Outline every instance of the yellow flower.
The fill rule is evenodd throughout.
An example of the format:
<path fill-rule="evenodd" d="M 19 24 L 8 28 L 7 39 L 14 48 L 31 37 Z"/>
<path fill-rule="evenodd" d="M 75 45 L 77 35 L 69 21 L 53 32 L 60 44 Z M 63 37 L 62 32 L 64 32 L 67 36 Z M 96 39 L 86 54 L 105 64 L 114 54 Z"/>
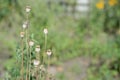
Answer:
<path fill-rule="evenodd" d="M 117 0 L 109 0 L 109 2 L 108 2 L 110 6 L 115 6 L 113 5 L 117 4 Z"/>
<path fill-rule="evenodd" d="M 98 8 L 99 9 L 103 9 L 104 7 L 104 1 L 102 0 L 100 1 L 96 4 L 97 9 Z"/>

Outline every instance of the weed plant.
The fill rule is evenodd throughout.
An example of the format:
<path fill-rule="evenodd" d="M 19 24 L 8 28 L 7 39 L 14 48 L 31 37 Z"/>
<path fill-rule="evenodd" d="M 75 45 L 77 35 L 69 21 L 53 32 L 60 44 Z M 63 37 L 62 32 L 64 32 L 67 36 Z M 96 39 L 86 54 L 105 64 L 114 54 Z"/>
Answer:
<path fill-rule="evenodd" d="M 17 48 L 16 53 L 17 53 L 16 58 L 16 64 L 15 62 L 14 67 L 11 71 L 9 75 L 10 76 L 6 76 L 5 80 L 53 80 L 53 76 L 52 75 L 48 73 L 48 71 L 50 64 L 50 56 L 52 55 L 52 51 L 49 49 L 47 49 L 47 39 L 48 31 L 46 27 L 43 31 L 44 35 L 44 50 L 41 50 L 41 47 L 39 43 L 34 38 L 30 33 L 30 21 L 29 16 L 31 9 L 30 5 L 29 7 L 28 5 L 25 10 L 26 12 L 26 21 L 23 23 L 21 32 L 20 33 L 20 42 Z"/>

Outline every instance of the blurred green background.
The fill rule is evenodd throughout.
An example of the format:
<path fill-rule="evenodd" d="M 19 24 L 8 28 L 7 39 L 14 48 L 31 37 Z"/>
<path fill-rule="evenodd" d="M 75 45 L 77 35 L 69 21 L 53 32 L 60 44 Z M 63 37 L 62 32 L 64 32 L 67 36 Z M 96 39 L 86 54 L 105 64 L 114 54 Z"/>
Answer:
<path fill-rule="evenodd" d="M 77 62 L 76 58 L 81 58 L 81 57 L 86 59 L 89 65 L 86 69 L 87 72 L 84 74 L 89 74 L 83 79 L 86 80 L 119 80 L 120 78 L 120 44 L 120 1 L 118 0 L 92 0 L 85 2 L 83 0 L 83 5 L 80 1 L 82 0 L 0 0 L 0 74 L 1 80 L 7 71 L 8 71 L 14 66 L 15 58 L 16 53 L 15 53 L 17 45 L 19 42 L 19 34 L 21 30 L 22 25 L 25 20 L 25 9 L 26 5 L 30 5 L 32 9 L 30 15 L 30 30 L 34 36 L 35 39 L 38 40 L 42 47 L 44 41 L 43 38 L 44 38 L 42 33 L 44 28 L 47 27 L 49 31 L 48 38 L 48 48 L 50 48 L 53 50 L 54 56 L 52 59 L 51 64 L 53 64 L 56 66 L 60 66 L 68 63 L 65 61 L 72 62 L 68 64 L 74 65 L 70 68 L 70 69 L 73 74 L 74 72 L 74 75 L 82 74 L 80 69 L 84 68 L 84 66 L 80 68 L 77 66 L 82 64 L 81 63 L 76 65 L 75 66 L 74 61 L 70 61 L 75 59 Z M 58 80 L 67 80 L 68 78 L 63 75 L 68 73 L 65 73 L 61 72 L 56 75 L 57 79 Z M 85 6 L 89 7 L 87 8 L 83 8 L 81 9 L 80 5 Z M 70 78 L 70 79 L 73 80 L 82 80 L 79 78 L 80 79 Z M 83 59 L 83 63 L 85 63 L 84 61 Z"/>

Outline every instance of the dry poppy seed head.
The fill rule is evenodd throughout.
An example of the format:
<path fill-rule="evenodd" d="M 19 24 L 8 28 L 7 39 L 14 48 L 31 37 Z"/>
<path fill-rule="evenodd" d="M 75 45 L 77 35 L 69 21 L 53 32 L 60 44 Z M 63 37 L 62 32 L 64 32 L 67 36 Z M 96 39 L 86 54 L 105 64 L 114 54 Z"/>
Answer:
<path fill-rule="evenodd" d="M 20 37 L 23 38 L 25 34 L 25 32 L 20 32 Z"/>
<path fill-rule="evenodd" d="M 50 56 L 52 53 L 50 49 L 47 51 L 47 55 Z"/>
<path fill-rule="evenodd" d="M 45 33 L 43 34 L 48 34 L 48 30 L 45 28 L 43 32 Z"/>
<path fill-rule="evenodd" d="M 36 52 L 40 52 L 40 46 L 38 44 L 35 49 Z"/>
<path fill-rule="evenodd" d="M 28 21 L 26 21 L 24 22 L 22 27 L 24 28 L 22 29 L 26 29 L 28 26 Z"/>
<path fill-rule="evenodd" d="M 35 67 L 38 67 L 40 63 L 40 61 L 38 60 L 34 60 L 33 63 Z"/>
<path fill-rule="evenodd" d="M 31 11 L 31 7 L 30 6 L 26 6 L 26 11 L 27 13 Z"/>
<path fill-rule="evenodd" d="M 29 46 L 33 47 L 32 46 L 34 45 L 34 42 L 33 41 L 29 41 Z"/>

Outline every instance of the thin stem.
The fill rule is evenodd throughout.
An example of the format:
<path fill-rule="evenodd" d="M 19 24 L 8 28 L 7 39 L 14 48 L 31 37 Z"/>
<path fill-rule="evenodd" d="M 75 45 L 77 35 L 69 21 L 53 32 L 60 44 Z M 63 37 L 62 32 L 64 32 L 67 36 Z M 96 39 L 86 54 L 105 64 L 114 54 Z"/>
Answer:
<path fill-rule="evenodd" d="M 40 55 L 38 51 L 36 54 L 36 59 L 40 61 Z"/>
<path fill-rule="evenodd" d="M 42 74 L 40 70 L 40 80 L 42 78 L 41 75 Z"/>
<path fill-rule="evenodd" d="M 30 48 L 30 53 L 29 57 L 30 55 L 29 61 L 30 59 L 29 68 L 29 80 L 30 80 L 30 76 L 31 70 L 31 46 Z"/>
<path fill-rule="evenodd" d="M 47 47 L 47 34 L 45 34 L 45 52 L 44 50 L 45 53 L 43 55 L 43 64 L 46 62 L 44 60 L 46 59 L 46 55 L 45 55 Z"/>
<path fill-rule="evenodd" d="M 28 80 L 28 76 L 29 64 L 28 60 L 29 58 L 28 52 L 29 48 L 28 47 L 28 33 L 26 29 L 26 43 L 27 55 L 27 62 L 26 75 L 26 80 Z"/>
<path fill-rule="evenodd" d="M 29 50 L 28 39 L 29 37 L 28 32 L 27 28 L 28 30 L 29 25 L 27 23 L 26 35 L 26 43 L 27 55 L 27 63 L 26 76 L 26 80 L 28 80 L 29 72 L 28 73 L 29 69 Z M 28 22 L 29 20 L 29 14 L 27 12 L 26 18 Z"/>
<path fill-rule="evenodd" d="M 45 34 L 45 51 L 46 53 L 47 43 L 47 34 Z"/>
<path fill-rule="evenodd" d="M 50 64 L 50 56 L 48 56 L 48 66 L 47 67 L 49 72 Z M 49 74 L 47 72 L 47 79 L 49 80 Z"/>
<path fill-rule="evenodd" d="M 21 72 L 22 80 L 24 79 L 24 49 L 23 42 L 23 38 L 21 41 L 22 47 L 21 45 L 22 49 L 22 61 L 21 68 Z"/>
<path fill-rule="evenodd" d="M 36 72 L 37 70 L 36 76 L 36 80 L 39 80 L 38 75 L 38 66 L 37 68 Z"/>
<path fill-rule="evenodd" d="M 45 64 L 45 61 L 44 60 L 46 60 L 46 56 L 47 46 L 47 34 L 45 34 L 45 50 L 44 59 L 43 59 L 44 63 L 42 64 Z M 46 80 L 47 80 L 48 76 L 48 74 L 45 75 Z"/>

